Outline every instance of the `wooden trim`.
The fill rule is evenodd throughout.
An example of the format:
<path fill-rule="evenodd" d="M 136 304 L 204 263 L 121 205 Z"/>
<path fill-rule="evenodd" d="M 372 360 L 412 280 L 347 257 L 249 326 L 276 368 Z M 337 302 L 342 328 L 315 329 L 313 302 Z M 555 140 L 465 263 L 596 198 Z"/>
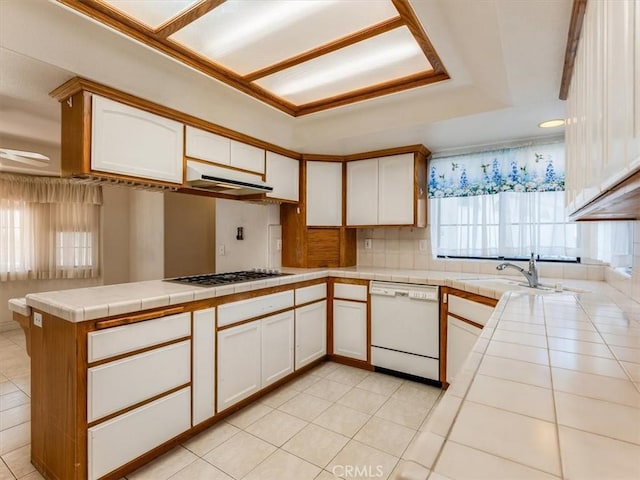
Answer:
<path fill-rule="evenodd" d="M 584 16 L 586 9 L 587 0 L 574 0 L 570 22 L 564 60 L 563 73 L 560 88 L 559 97 L 562 101 L 567 99 L 570 85 L 572 79 L 576 56 L 583 24 Z"/>
<path fill-rule="evenodd" d="M 448 316 L 459 320 L 465 323 L 475 327 L 478 328 L 483 329 L 483 325 L 466 318 L 454 313 L 450 312 L 447 313 Z"/>
<path fill-rule="evenodd" d="M 110 414 L 104 416 L 87 424 L 87 428 L 90 428 L 94 426 L 104 422 L 112 419 L 147 404 L 166 396 L 188 387 L 192 386 L 191 381 L 186 383 L 172 388 L 166 391 L 148 398 L 142 401 L 119 410 Z"/>
<path fill-rule="evenodd" d="M 390 31 L 398 28 L 404 26 L 404 22 L 399 16 L 384 21 L 354 33 L 302 53 L 248 74 L 244 76 L 245 80 L 252 82 L 264 77 L 295 66 L 327 54 Z"/>
<path fill-rule="evenodd" d="M 447 353 L 448 331 L 447 317 L 448 307 L 448 291 L 446 287 L 441 287 L 440 290 L 439 313 L 440 316 L 439 321 L 440 345 L 439 346 L 440 353 L 439 372 L 440 381 L 442 382 L 444 389 L 448 388 L 449 383 L 447 381 Z"/>
<path fill-rule="evenodd" d="M 262 176 L 264 180 L 265 173 L 240 168 L 225 164 L 222 164 L 211 161 L 200 159 L 196 157 L 185 156 L 185 160 L 188 161 L 209 165 L 222 168 L 231 171 L 245 173 L 255 175 Z"/>
<path fill-rule="evenodd" d="M 446 79 L 450 78 L 435 49 L 429 38 L 423 28 L 408 0 L 391 0 L 401 17 L 419 45 L 435 72 L 446 77 Z"/>
<path fill-rule="evenodd" d="M 324 298 L 319 299 L 295 305 L 294 308 L 295 309 L 301 308 L 304 307 L 318 303 L 325 301 L 328 301 L 328 297 L 324 297 Z"/>
<path fill-rule="evenodd" d="M 402 146 L 354 154 L 344 156 L 344 161 L 348 161 L 368 159 L 402 154 L 419 152 L 428 157 L 431 153 L 424 145 L 418 144 L 412 145 Z"/>
<path fill-rule="evenodd" d="M 440 287 L 447 293 L 459 297 L 470 300 L 474 302 L 483 304 L 491 307 L 495 307 L 499 301 L 496 299 L 473 293 L 457 289 L 450 287 Z"/>
<path fill-rule="evenodd" d="M 12 314 L 12 319 L 19 324 L 23 331 L 25 336 L 26 348 L 27 354 L 31 357 L 31 317 L 22 315 L 14 311 Z"/>
<path fill-rule="evenodd" d="M 315 154 L 309 153 L 303 153 L 302 156 L 303 160 L 308 161 L 314 161 L 337 162 L 344 162 L 344 156 L 334 155 Z"/>
<path fill-rule="evenodd" d="M 238 321 L 233 323 L 222 326 L 217 326 L 216 329 L 217 332 L 223 331 L 231 328 L 250 323 L 264 319 L 273 316 L 277 315 L 294 310 L 295 310 L 296 306 L 294 304 L 293 306 L 275 311 L 271 312 L 261 315 Z"/>
<path fill-rule="evenodd" d="M 202 1 L 194 5 L 180 14 L 161 25 L 153 31 L 153 34 L 162 38 L 166 38 L 204 15 L 213 9 L 221 5 L 226 0 L 202 0 Z"/>
<path fill-rule="evenodd" d="M 97 330 L 135 323 L 176 314 L 184 312 L 184 307 L 179 306 L 162 310 L 157 310 L 145 313 L 110 319 L 96 322 L 95 327 Z"/>
<path fill-rule="evenodd" d="M 118 360 L 161 348 L 171 345 L 192 340 L 192 336 L 190 335 L 159 343 L 153 345 L 119 354 L 95 361 L 87 363 L 87 368 L 91 368 L 97 366 L 113 362 Z"/>
<path fill-rule="evenodd" d="M 367 361 L 355 359 L 335 354 L 329 355 L 329 360 L 338 363 L 349 366 L 366 370 L 370 371 L 374 371 L 374 367 Z M 368 359 L 370 355 L 370 350 L 369 348 Z"/>

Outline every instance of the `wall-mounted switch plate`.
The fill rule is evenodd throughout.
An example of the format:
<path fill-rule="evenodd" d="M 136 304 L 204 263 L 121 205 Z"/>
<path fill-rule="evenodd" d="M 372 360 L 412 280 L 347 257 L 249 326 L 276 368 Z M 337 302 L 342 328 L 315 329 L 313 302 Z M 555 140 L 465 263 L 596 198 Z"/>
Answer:
<path fill-rule="evenodd" d="M 224 244 L 220 244 L 219 246 L 218 244 L 217 250 L 218 256 L 225 256 L 226 254 L 226 249 Z"/>
<path fill-rule="evenodd" d="M 35 326 L 40 327 L 42 327 L 42 314 L 38 312 L 34 312 L 33 317 L 33 321 Z"/>
<path fill-rule="evenodd" d="M 277 239 L 276 242 L 276 249 L 277 251 L 281 251 L 282 249 L 282 239 Z"/>
<path fill-rule="evenodd" d="M 364 248 L 368 250 L 372 249 L 372 239 L 365 239 L 364 242 Z"/>
<path fill-rule="evenodd" d="M 427 240 L 423 239 L 424 240 L 419 240 L 419 251 L 426 251 L 427 249 Z"/>

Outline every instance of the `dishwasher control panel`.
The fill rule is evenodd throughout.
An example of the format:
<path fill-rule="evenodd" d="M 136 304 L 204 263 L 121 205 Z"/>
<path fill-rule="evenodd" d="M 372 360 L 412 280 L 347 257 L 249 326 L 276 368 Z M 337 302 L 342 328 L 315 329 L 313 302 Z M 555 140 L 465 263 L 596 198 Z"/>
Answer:
<path fill-rule="evenodd" d="M 409 298 L 420 300 L 438 301 L 438 295 L 437 291 L 417 291 L 413 290 L 408 293 Z"/>

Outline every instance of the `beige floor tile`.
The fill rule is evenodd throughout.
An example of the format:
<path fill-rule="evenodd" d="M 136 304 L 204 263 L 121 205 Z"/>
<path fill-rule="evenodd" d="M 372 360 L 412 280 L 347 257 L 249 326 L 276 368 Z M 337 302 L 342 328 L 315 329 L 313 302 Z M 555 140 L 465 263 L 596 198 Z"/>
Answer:
<path fill-rule="evenodd" d="M 244 480 L 312 480 L 321 472 L 320 468 L 308 462 L 282 450 L 278 450 L 260 464 L 245 477 Z"/>
<path fill-rule="evenodd" d="M 405 382 L 393 393 L 391 398 L 394 398 L 403 401 L 419 403 L 426 407 L 431 408 L 435 403 L 442 393 L 442 389 L 438 387 L 411 382 Z"/>
<path fill-rule="evenodd" d="M 549 474 L 506 459 L 495 456 L 485 452 L 450 441 L 446 443 L 435 467 L 434 471 L 452 478 L 482 480 L 551 480 L 560 478 Z"/>
<path fill-rule="evenodd" d="M 127 480 L 166 480 L 184 468 L 198 459 L 198 457 L 190 451 L 180 445 L 132 473 L 127 475 Z"/>
<path fill-rule="evenodd" d="M 552 376 L 555 390 L 571 393 L 584 396 L 627 405 L 640 409 L 640 393 L 628 379 L 623 380 L 621 379 L 557 368 L 552 368 Z"/>
<path fill-rule="evenodd" d="M 376 394 L 376 393 L 359 388 L 354 388 L 337 401 L 337 403 L 362 412 L 368 414 L 373 414 L 387 401 L 388 397 L 383 395 Z"/>
<path fill-rule="evenodd" d="M 325 362 L 314 369 L 309 373 L 322 377 L 326 377 L 330 373 L 337 369 L 341 365 L 334 362 Z"/>
<path fill-rule="evenodd" d="M 214 449 L 203 457 L 209 463 L 236 479 L 241 479 L 254 468 L 276 450 L 276 447 L 245 432 L 240 432 Z"/>
<path fill-rule="evenodd" d="M 37 471 L 34 471 L 29 474 L 19 479 L 20 480 L 45 480 L 43 476 Z"/>
<path fill-rule="evenodd" d="M 198 459 L 169 478 L 172 480 L 232 480 L 232 478 L 207 462 L 201 459 Z"/>
<path fill-rule="evenodd" d="M 35 467 L 31 463 L 30 454 L 30 444 L 24 446 L 3 455 L 2 459 L 9 468 L 15 477 L 19 479 L 34 471 Z M 0 478 L 2 478 L 1 474 Z"/>
<path fill-rule="evenodd" d="M 29 444 L 30 442 L 30 433 L 31 423 L 27 422 L 16 426 L 0 431 L 0 456 L 3 456 L 7 453 L 11 452 L 16 449 Z"/>
<path fill-rule="evenodd" d="M 294 390 L 301 391 L 305 390 L 318 381 L 323 377 L 317 375 L 313 372 L 306 373 L 287 384 L 287 388 L 288 387 Z"/>
<path fill-rule="evenodd" d="M 352 386 L 356 385 L 363 381 L 369 374 L 369 372 L 365 370 L 344 365 L 340 365 L 340 367 L 336 369 L 329 373 L 326 377 L 327 379 Z"/>
<path fill-rule="evenodd" d="M 616 358 L 621 361 L 625 361 L 640 364 L 640 349 L 636 349 L 624 347 L 616 346 L 611 346 L 611 349 L 615 355 Z"/>
<path fill-rule="evenodd" d="M 436 472 L 431 472 L 431 473 L 428 478 L 430 480 L 453 480 L 449 477 L 448 477 Z"/>
<path fill-rule="evenodd" d="M 529 324 L 521 322 L 517 322 L 506 320 L 500 320 L 497 327 L 497 331 L 505 330 L 510 331 L 517 332 L 521 332 L 540 335 L 545 335 L 545 326 L 541 324 Z"/>
<path fill-rule="evenodd" d="M 391 474 L 399 460 L 397 457 L 390 455 L 354 440 L 351 440 L 342 450 L 330 463 L 326 469 L 338 476 L 351 479 L 369 479 L 373 478 L 384 480 L 388 478 Z"/>
<path fill-rule="evenodd" d="M 388 421 L 378 417 L 372 417 L 357 433 L 353 438 L 363 443 L 395 456 L 400 457 L 410 442 L 416 434 L 416 430 Z"/>
<path fill-rule="evenodd" d="M 429 432 L 419 432 L 413 439 L 404 453 L 403 452 L 402 458 L 416 463 L 428 469 L 432 468 L 439 453 L 445 441 L 445 437 Z"/>
<path fill-rule="evenodd" d="M 303 393 L 299 393 L 298 395 L 285 403 L 278 408 L 279 410 L 307 421 L 311 421 L 314 419 L 330 406 L 333 403 L 315 396 Z"/>
<path fill-rule="evenodd" d="M 313 423 L 321 426 L 333 431 L 352 438 L 360 428 L 369 420 L 371 416 L 339 404 L 334 404 L 314 420 Z"/>
<path fill-rule="evenodd" d="M 307 425 L 308 422 L 278 410 L 274 410 L 249 426 L 246 431 L 259 438 L 279 447 L 281 446 L 294 435 Z"/>
<path fill-rule="evenodd" d="M 389 397 L 405 382 L 402 380 L 392 376 L 380 373 L 372 373 L 361 381 L 357 386 L 358 388 Z"/>
<path fill-rule="evenodd" d="M 18 386 L 12 382 L 8 380 L 7 380 L 0 383 L 0 396 L 15 392 L 19 390 Z"/>
<path fill-rule="evenodd" d="M 417 430 L 425 419 L 431 407 L 418 402 L 407 402 L 394 398 L 390 398 L 375 414 L 375 416 L 382 418 L 407 427 Z"/>
<path fill-rule="evenodd" d="M 0 413 L 0 431 L 19 425 L 30 420 L 30 402 L 16 407 L 5 410 Z"/>
<path fill-rule="evenodd" d="M 504 330 L 498 330 L 493 333 L 492 340 L 494 340 L 542 348 L 547 348 L 547 341 L 545 336 L 541 335 L 522 332 L 516 332 Z"/>
<path fill-rule="evenodd" d="M 349 438 L 314 424 L 309 424 L 283 445 L 283 449 L 299 457 L 320 467 L 325 467 L 348 442 Z"/>
<path fill-rule="evenodd" d="M 565 478 L 587 480 L 627 480 L 640 478 L 640 446 L 561 426 L 559 430 L 560 446 L 562 454 L 564 474 Z"/>
<path fill-rule="evenodd" d="M 628 406 L 556 391 L 555 396 L 557 417 L 559 424 L 625 441 L 640 444 L 640 409 L 633 408 Z"/>
<path fill-rule="evenodd" d="M 503 379 L 510 380 L 546 388 L 551 388 L 551 379 L 550 370 L 547 366 L 516 360 L 498 357 L 489 356 L 485 356 L 479 368 L 478 373 Z"/>
<path fill-rule="evenodd" d="M 548 354 L 546 349 L 496 341 L 492 341 L 487 349 L 486 354 L 487 355 L 529 362 L 544 365 L 548 365 Z"/>
<path fill-rule="evenodd" d="M 462 406 L 450 435 L 449 439 L 462 444 L 556 475 L 560 475 L 560 462 L 559 458 L 555 424 L 522 415 L 509 412 L 467 401 Z M 485 432 L 492 432 L 486 436 Z"/>
<path fill-rule="evenodd" d="M 551 350 L 549 351 L 551 366 L 566 369 L 618 378 L 623 379 L 628 378 L 620 365 L 616 360 L 612 359 L 572 353 Z"/>
<path fill-rule="evenodd" d="M 14 384 L 29 396 L 31 395 L 31 385 L 30 381 L 31 377 L 30 375 L 31 374 L 18 377 L 13 378 L 12 381 Z"/>
<path fill-rule="evenodd" d="M 403 480 L 426 479 L 429 475 L 430 471 L 421 465 L 411 461 L 401 459 L 389 478 L 391 480 Z"/>
<path fill-rule="evenodd" d="M 634 382 L 640 382 L 640 364 L 629 362 L 621 362 L 621 363 L 623 367 Z"/>
<path fill-rule="evenodd" d="M 289 384 L 270 393 L 258 400 L 259 404 L 262 404 L 274 409 L 279 407 L 286 402 L 295 397 L 300 393 L 300 390 L 292 388 Z"/>
<path fill-rule="evenodd" d="M 240 410 L 226 419 L 227 422 L 241 429 L 245 429 L 250 425 L 274 410 L 273 408 L 262 403 L 254 403 Z"/>
<path fill-rule="evenodd" d="M 329 401 L 334 402 L 336 401 L 354 387 L 349 385 L 333 381 L 323 378 L 306 389 L 303 393 L 311 394 Z"/>
<path fill-rule="evenodd" d="M 241 431 L 241 430 L 234 426 L 223 421 L 206 430 L 185 442 L 183 446 L 191 451 L 196 455 L 201 457 L 228 440 Z"/>
<path fill-rule="evenodd" d="M 341 478 L 334 475 L 330 472 L 325 470 L 323 470 L 316 478 L 315 480 L 333 480 Z"/>
<path fill-rule="evenodd" d="M 466 398 L 471 401 L 548 421 L 555 422 L 555 417 L 552 390 L 503 379 L 481 375 L 477 375 L 474 380 Z"/>
<path fill-rule="evenodd" d="M 14 480 L 15 478 L 11 473 L 7 466 L 2 462 L 0 462 L 0 480 Z"/>
<path fill-rule="evenodd" d="M 14 408 L 21 405 L 27 404 L 30 402 L 30 398 L 21 390 L 17 390 L 0 396 L 0 412 L 10 409 Z"/>

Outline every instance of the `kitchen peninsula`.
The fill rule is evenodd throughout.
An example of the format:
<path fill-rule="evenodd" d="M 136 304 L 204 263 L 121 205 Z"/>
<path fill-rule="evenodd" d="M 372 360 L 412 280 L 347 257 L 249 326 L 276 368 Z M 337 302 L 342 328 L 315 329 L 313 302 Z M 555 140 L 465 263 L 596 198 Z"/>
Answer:
<path fill-rule="evenodd" d="M 288 276 L 209 289 L 155 281 L 28 295 L 25 304 L 11 303 L 15 315 L 30 318 L 32 369 L 33 419 L 32 460 L 48 478 L 117 478 L 256 398 L 262 393 L 313 367 L 331 353 L 330 336 L 326 337 L 326 350 L 305 356 L 307 363 L 282 370 L 289 360 L 271 356 L 272 374 L 264 376 L 264 363 L 271 351 L 269 343 L 255 343 L 258 353 L 243 350 L 245 356 L 263 363 L 263 374 L 246 384 L 233 386 L 240 394 L 233 398 L 228 382 L 224 385 L 224 338 L 289 338 L 268 333 L 291 331 L 286 328 L 269 329 L 269 325 L 292 325 L 287 313 L 330 300 L 333 281 L 364 283 L 380 280 L 437 285 L 501 299 L 463 367 L 424 428 L 407 448 L 397 468 L 396 479 L 442 478 L 463 479 L 473 474 L 494 478 L 507 474 L 512 478 L 635 478 L 638 474 L 640 403 L 638 364 L 640 322 L 636 305 L 604 282 L 575 281 L 576 291 L 534 293 L 497 277 L 480 279 L 477 275 L 446 272 L 402 271 L 356 267 L 336 270 L 287 270 Z M 92 402 L 86 393 L 119 369 L 134 366 L 132 372 L 145 375 L 144 362 L 162 362 L 161 375 L 150 375 L 144 384 L 157 389 L 140 391 L 133 382 L 119 395 L 97 397 L 112 400 Z M 109 442 L 109 456 L 100 455 L 101 442 L 124 441 L 111 436 L 109 426 L 119 421 L 135 431 L 135 445 L 147 446 L 138 458 L 112 457 L 117 445 Z M 162 413 L 164 432 L 149 434 L 154 409 Z M 146 329 L 144 334 L 107 338 L 123 328 Z M 193 374 L 179 367 L 193 362 Z M 217 353 L 203 348 L 204 344 L 217 346 Z M 73 433 L 64 443 L 63 429 Z M 212 380 L 217 359 L 217 384 Z M 243 369 L 246 362 L 238 362 L 235 367 Z"/>

